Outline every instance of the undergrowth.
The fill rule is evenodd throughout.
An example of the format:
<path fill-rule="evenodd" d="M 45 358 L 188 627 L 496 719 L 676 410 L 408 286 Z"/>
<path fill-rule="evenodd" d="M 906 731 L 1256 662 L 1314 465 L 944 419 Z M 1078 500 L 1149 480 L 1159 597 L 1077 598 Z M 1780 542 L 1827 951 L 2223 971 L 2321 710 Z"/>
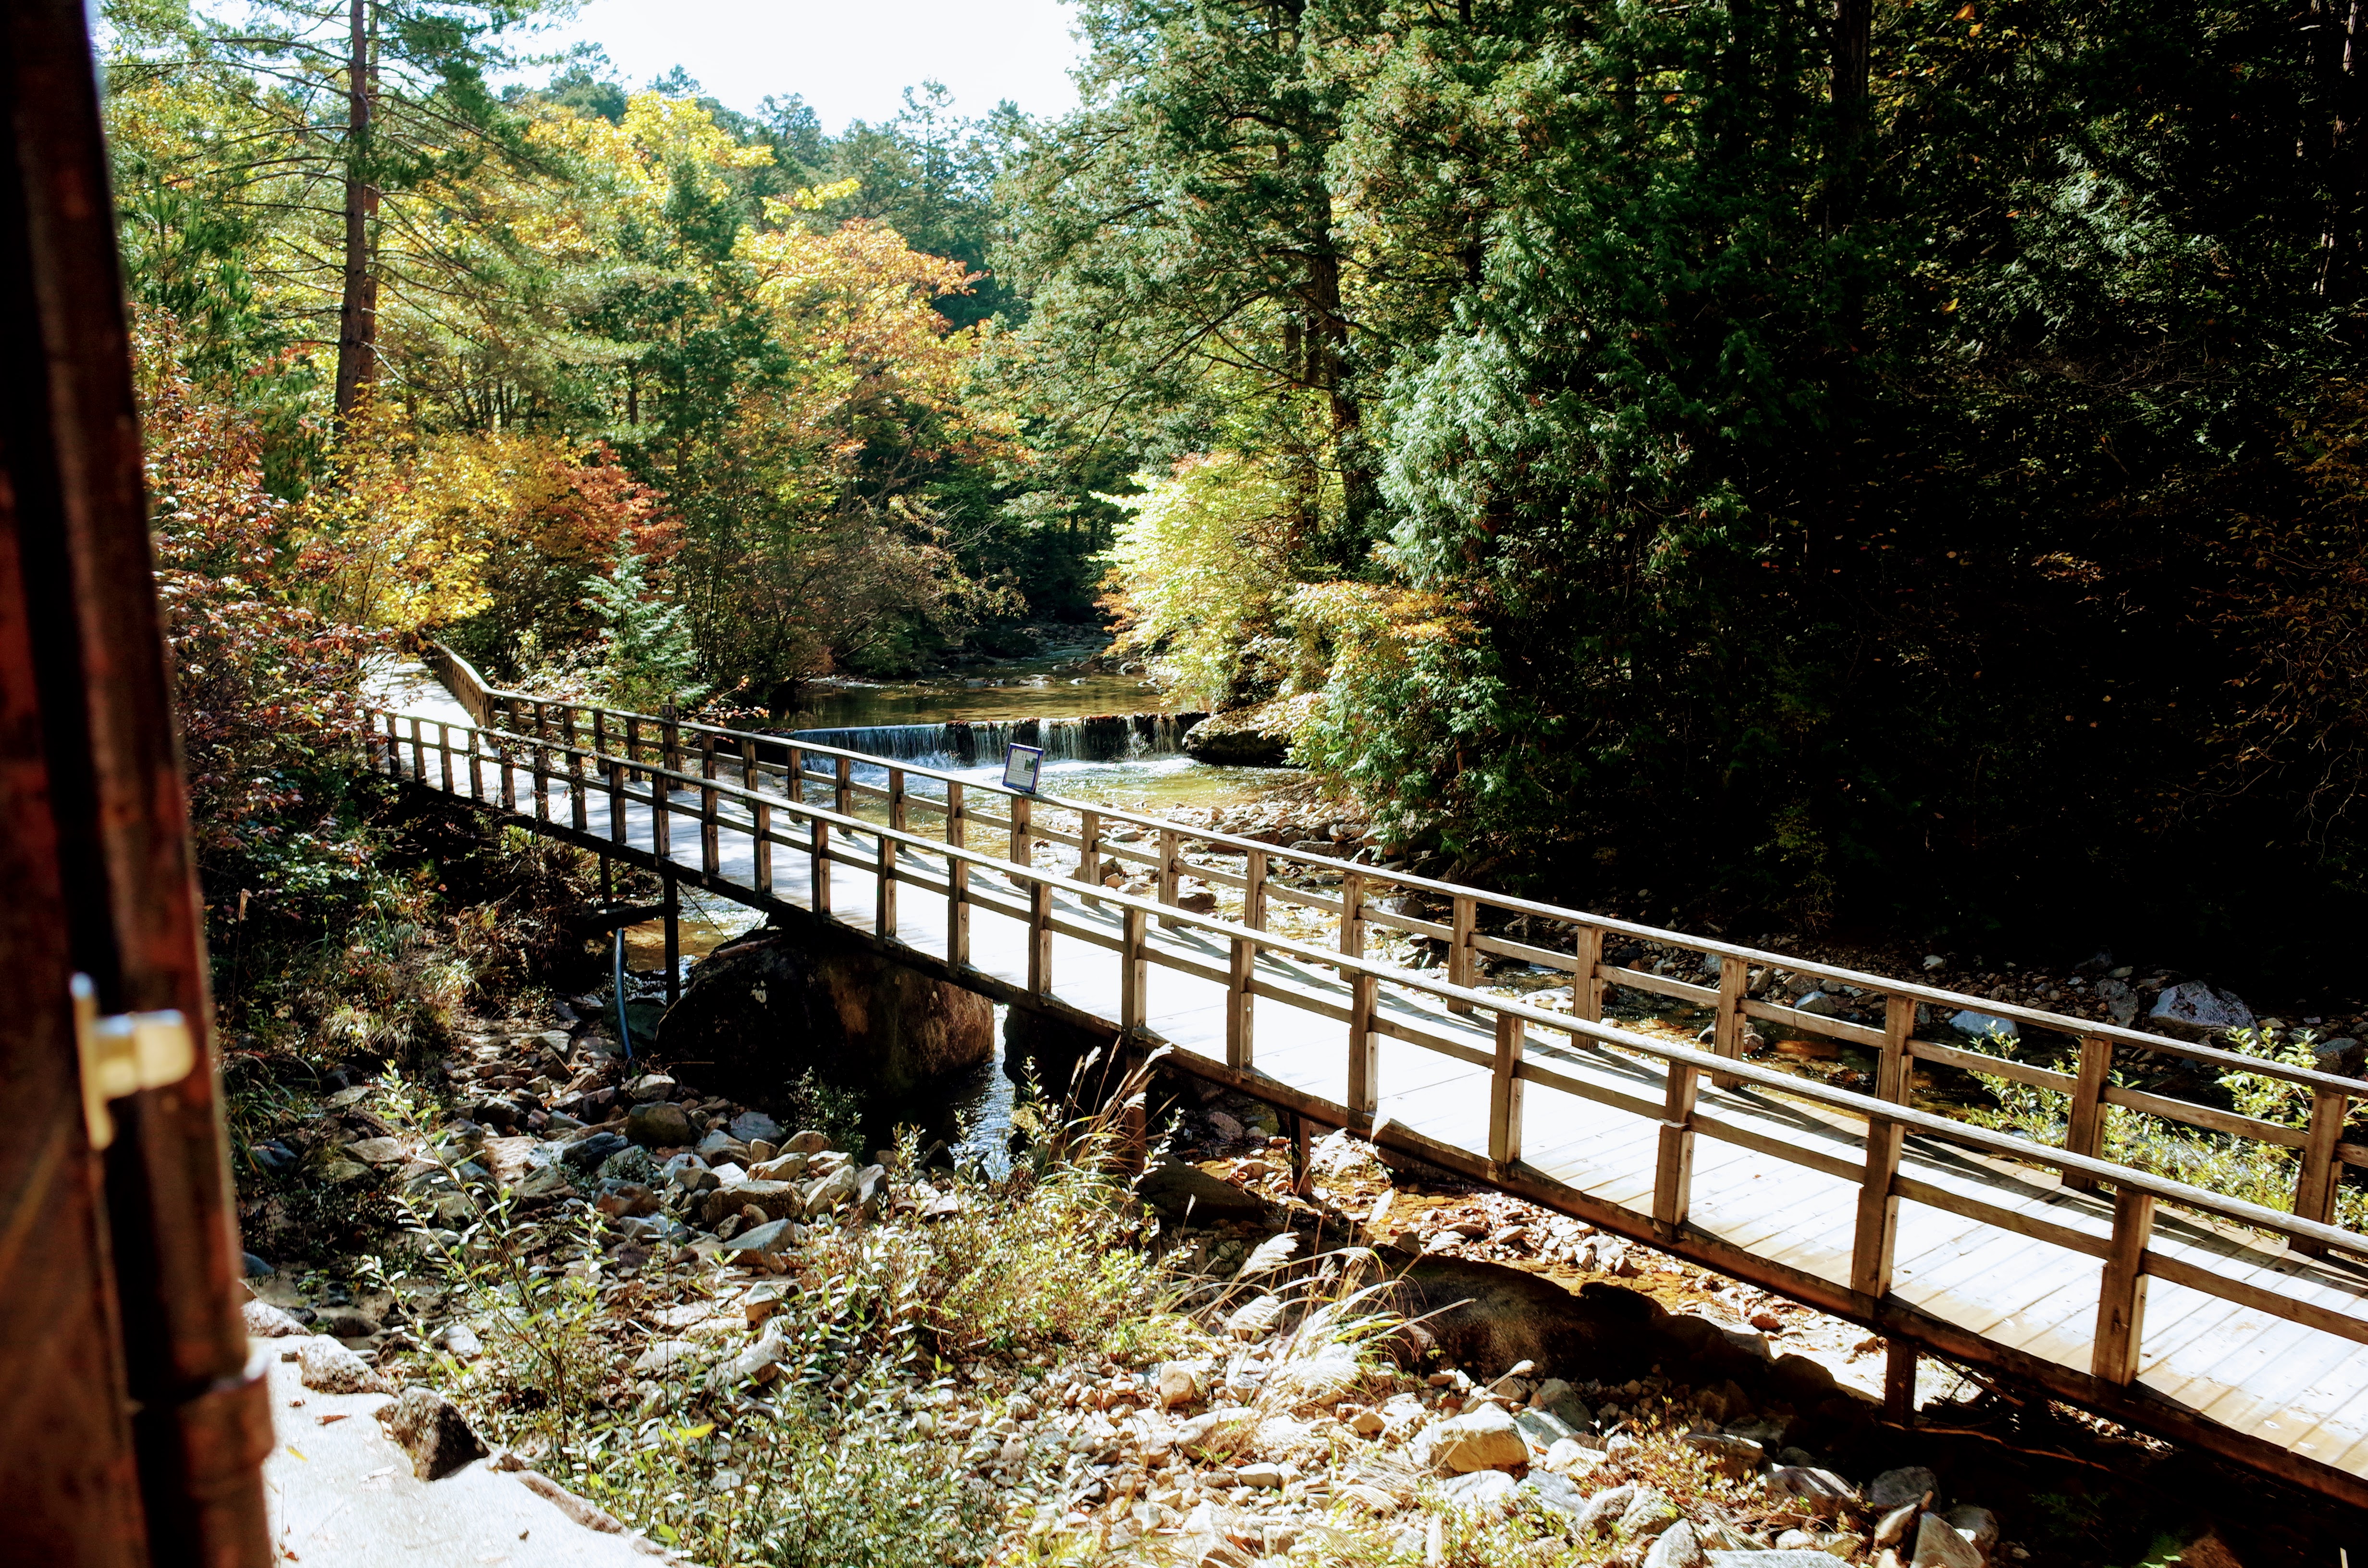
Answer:
<path fill-rule="evenodd" d="M 467 1171 L 465 1148 L 440 1152 L 472 1216 L 459 1231 L 439 1224 L 426 1196 L 407 1198 L 414 1238 L 448 1290 L 450 1311 L 476 1325 L 484 1353 L 472 1361 L 437 1352 L 437 1378 L 487 1435 L 529 1455 L 544 1472 L 702 1563 L 741 1568 L 906 1568 L 984 1559 L 1005 1527 L 1003 1497 L 973 1478 L 961 1445 L 924 1436 L 906 1409 L 916 1390 L 950 1387 L 960 1365 L 1147 1356 L 1190 1337 L 1168 1279 L 1142 1246 L 1144 1217 L 1111 1156 L 1115 1136 L 1108 1111 L 1064 1128 L 1058 1157 L 1021 1160 L 1006 1177 L 932 1173 L 931 1181 L 962 1200 L 953 1214 L 927 1222 L 913 1214 L 819 1233 L 787 1257 L 786 1299 L 766 1330 L 779 1340 L 778 1362 L 758 1380 L 734 1384 L 727 1359 L 750 1341 L 706 1342 L 663 1369 L 635 1369 L 655 1339 L 643 1311 L 655 1303 L 712 1298 L 725 1312 L 748 1280 L 714 1268 L 658 1285 L 610 1273 L 597 1213 L 529 1215 Z M 430 1113 L 426 1101 L 392 1077 L 383 1098 L 390 1119 L 424 1134 Z M 906 1170 L 917 1146 L 908 1131 L 899 1152 Z"/>

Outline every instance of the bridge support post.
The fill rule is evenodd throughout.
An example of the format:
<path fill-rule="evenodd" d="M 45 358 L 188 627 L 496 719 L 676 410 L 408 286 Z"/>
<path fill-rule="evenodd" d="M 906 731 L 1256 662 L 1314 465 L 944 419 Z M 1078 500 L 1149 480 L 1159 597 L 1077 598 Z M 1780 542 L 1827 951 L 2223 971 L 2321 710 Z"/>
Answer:
<path fill-rule="evenodd" d="M 1372 1026 L 1377 1000 L 1377 978 L 1370 972 L 1355 971 L 1349 976 L 1350 986 L 1349 1053 L 1347 1076 L 1347 1109 L 1360 1128 L 1371 1129 L 1378 1109 L 1378 1038 Z"/>
<path fill-rule="evenodd" d="M 678 889 L 676 877 L 670 869 L 662 874 L 663 892 L 663 918 L 666 994 L 669 1008 L 680 999 Z"/>
<path fill-rule="evenodd" d="M 2351 1099 L 2340 1090 L 2319 1089 L 2315 1091 L 2307 1129 L 2307 1142 L 2298 1152 L 2298 1172 L 2293 1211 L 2297 1218 L 2332 1224 L 2340 1177 L 2338 1146 Z M 2314 1240 L 2297 1237 L 2289 1241 L 2289 1250 L 2305 1256 L 2325 1256 L 2325 1245 Z"/>
<path fill-rule="evenodd" d="M 1904 1143 L 1904 1129 L 1898 1123 L 1879 1118 L 1871 1119 L 1867 1128 L 1864 1166 L 1859 1194 L 1850 1272 L 1851 1290 L 1871 1299 L 1879 1299 L 1890 1292 L 1900 1201 L 1894 1189 Z"/>
<path fill-rule="evenodd" d="M 1475 978 L 1477 952 L 1474 946 L 1476 924 L 1476 899 L 1467 895 L 1458 895 L 1452 898 L 1452 932 L 1450 946 L 1446 956 L 1449 983 L 1459 987 L 1471 988 Z M 1458 999 L 1447 1003 L 1450 1013 L 1467 1014 L 1472 1011 L 1472 1004 Z"/>
<path fill-rule="evenodd" d="M 1308 1119 L 1301 1113 L 1288 1110 L 1283 1112 L 1291 1142 L 1291 1157 L 1293 1174 L 1292 1191 L 1303 1199 L 1311 1196 L 1314 1185 Z"/>
<path fill-rule="evenodd" d="M 1604 983 L 1597 972 L 1602 958 L 1603 932 L 1600 927 L 1583 925 L 1578 927 L 1575 943 L 1574 1013 L 1577 1017 L 1590 1021 L 1600 1022 Z"/>
<path fill-rule="evenodd" d="M 1892 1425 L 1906 1427 L 1913 1425 L 1916 1406 L 1915 1394 L 1919 1356 L 1917 1346 L 1910 1341 L 1896 1336 L 1885 1339 L 1885 1360 L 1883 1410 L 1884 1420 Z"/>

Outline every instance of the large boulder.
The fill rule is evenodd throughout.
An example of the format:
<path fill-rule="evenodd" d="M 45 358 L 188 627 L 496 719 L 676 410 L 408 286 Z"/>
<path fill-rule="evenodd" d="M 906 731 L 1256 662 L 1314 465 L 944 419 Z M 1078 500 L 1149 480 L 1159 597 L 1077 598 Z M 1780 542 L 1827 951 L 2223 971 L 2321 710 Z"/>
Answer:
<path fill-rule="evenodd" d="M 1216 765 L 1273 767 L 1287 766 L 1293 741 L 1313 715 L 1318 696 L 1309 694 L 1211 715 L 1192 726 L 1182 738 L 1183 750 L 1195 760 Z"/>
<path fill-rule="evenodd" d="M 2148 1016 L 2151 1023 L 2191 1037 L 2205 1038 L 2229 1029 L 2252 1028 L 2256 1020 L 2252 1011 L 2239 997 L 2202 982 L 2186 982 L 2162 990 Z"/>
<path fill-rule="evenodd" d="M 809 1071 L 826 1081 L 894 1100 L 943 1074 L 987 1062 L 995 1053 L 993 1006 L 986 997 L 894 961 L 848 935 L 804 923 L 795 930 L 767 926 L 718 949 L 694 970 L 689 985 L 661 1023 L 651 1054 L 679 1066 L 677 1075 L 706 1091 L 745 1104 L 780 1103 L 787 1087 Z"/>

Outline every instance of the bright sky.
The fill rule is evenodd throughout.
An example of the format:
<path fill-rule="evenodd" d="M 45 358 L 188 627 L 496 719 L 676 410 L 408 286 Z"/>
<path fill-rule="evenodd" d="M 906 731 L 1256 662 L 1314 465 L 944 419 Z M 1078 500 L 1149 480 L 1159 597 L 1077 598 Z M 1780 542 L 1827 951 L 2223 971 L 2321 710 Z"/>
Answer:
<path fill-rule="evenodd" d="M 540 53 L 584 41 L 602 45 L 627 87 L 637 89 L 680 63 L 712 97 L 752 114 L 768 95 L 802 95 L 814 108 L 825 133 L 839 134 L 849 119 L 883 120 L 899 110 L 903 90 L 931 77 L 948 85 L 959 115 L 982 115 L 1006 97 L 1031 115 L 1059 114 L 1075 105 L 1068 70 L 1078 51 L 1061 0 L 587 0 L 575 20 L 525 46 Z"/>

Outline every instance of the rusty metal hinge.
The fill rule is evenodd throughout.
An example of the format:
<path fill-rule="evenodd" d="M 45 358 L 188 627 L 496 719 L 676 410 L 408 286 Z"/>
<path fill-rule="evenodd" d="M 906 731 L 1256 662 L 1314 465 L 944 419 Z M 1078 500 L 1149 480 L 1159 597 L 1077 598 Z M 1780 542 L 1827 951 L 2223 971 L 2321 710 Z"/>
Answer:
<path fill-rule="evenodd" d="M 115 1127 L 108 1102 L 135 1093 L 180 1082 L 195 1069 L 197 1055 L 193 1034 L 180 1011 L 169 1010 L 102 1016 L 98 1013 L 95 987 L 86 975 L 74 975 L 72 988 L 86 1125 L 92 1148 L 103 1151 L 114 1142 Z"/>

